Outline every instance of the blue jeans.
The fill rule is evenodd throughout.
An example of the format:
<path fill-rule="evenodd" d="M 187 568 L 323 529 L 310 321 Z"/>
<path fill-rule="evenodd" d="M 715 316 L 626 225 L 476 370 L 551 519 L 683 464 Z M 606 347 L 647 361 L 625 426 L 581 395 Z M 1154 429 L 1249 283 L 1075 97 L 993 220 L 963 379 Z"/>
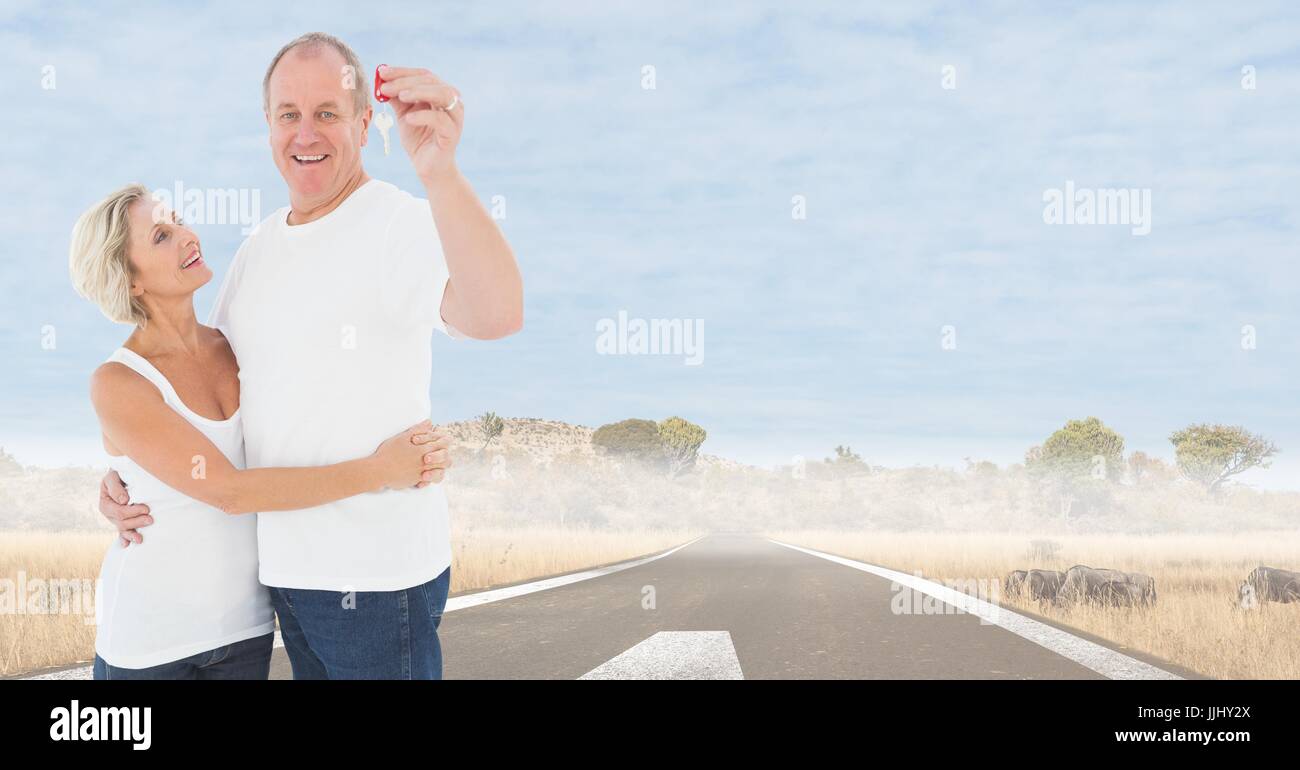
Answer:
<path fill-rule="evenodd" d="M 110 665 L 97 654 L 94 659 L 93 674 L 94 680 L 268 680 L 274 633 L 269 633 L 203 652 L 179 660 L 141 669 L 122 668 Z"/>
<path fill-rule="evenodd" d="M 400 590 L 344 592 L 276 587 L 270 587 L 284 645 L 296 679 L 442 679 L 442 654 L 437 632 L 449 593 L 450 567 L 427 583 Z"/>

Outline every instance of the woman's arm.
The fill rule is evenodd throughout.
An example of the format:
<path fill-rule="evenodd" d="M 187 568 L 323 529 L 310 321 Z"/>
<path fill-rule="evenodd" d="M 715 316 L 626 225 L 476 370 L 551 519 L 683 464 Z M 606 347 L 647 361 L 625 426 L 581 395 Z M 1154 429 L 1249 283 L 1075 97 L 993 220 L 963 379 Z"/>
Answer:
<path fill-rule="evenodd" d="M 372 456 L 326 466 L 280 468 L 237 469 L 209 439 L 164 402 L 158 388 L 123 364 L 109 363 L 100 366 L 91 378 L 91 398 L 105 436 L 116 448 L 172 488 L 230 514 L 306 508 L 385 488 L 405 488 L 433 478 L 434 469 L 444 467 L 449 439 L 435 436 L 432 425 L 427 420 L 383 442 Z"/>

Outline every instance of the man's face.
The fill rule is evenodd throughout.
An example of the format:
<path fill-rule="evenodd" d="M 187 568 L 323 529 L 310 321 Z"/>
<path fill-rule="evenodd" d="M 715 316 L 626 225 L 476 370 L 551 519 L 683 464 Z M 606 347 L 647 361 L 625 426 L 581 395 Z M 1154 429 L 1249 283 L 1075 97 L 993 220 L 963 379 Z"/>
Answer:
<path fill-rule="evenodd" d="M 312 50 L 300 45 L 286 53 L 277 64 L 268 84 L 270 143 L 276 165 L 288 185 L 293 204 L 306 207 L 331 200 L 361 171 L 360 148 L 366 144 L 371 109 L 356 115 L 353 93 L 345 84 L 359 85 L 361 74 L 345 79 L 345 59 L 328 45 Z"/>

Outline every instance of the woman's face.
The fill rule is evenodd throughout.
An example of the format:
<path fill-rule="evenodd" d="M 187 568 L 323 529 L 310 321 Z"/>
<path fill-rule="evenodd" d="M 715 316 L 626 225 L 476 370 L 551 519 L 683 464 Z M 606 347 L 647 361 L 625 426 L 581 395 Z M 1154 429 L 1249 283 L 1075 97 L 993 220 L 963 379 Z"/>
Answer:
<path fill-rule="evenodd" d="M 152 200 L 142 199 L 132 204 L 129 213 L 131 223 L 128 256 L 135 272 L 132 285 L 132 295 L 147 303 L 149 297 L 156 299 L 177 298 L 190 295 L 210 280 L 214 275 L 201 256 L 199 240 L 195 233 L 180 223 L 174 212 Z"/>

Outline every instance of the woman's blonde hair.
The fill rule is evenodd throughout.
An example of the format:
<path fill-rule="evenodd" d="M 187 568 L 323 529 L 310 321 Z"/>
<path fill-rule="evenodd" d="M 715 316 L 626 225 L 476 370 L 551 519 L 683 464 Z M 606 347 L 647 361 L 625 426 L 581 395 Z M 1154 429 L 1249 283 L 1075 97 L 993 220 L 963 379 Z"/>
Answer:
<path fill-rule="evenodd" d="M 139 200 L 152 201 L 152 195 L 143 185 L 132 183 L 114 192 L 82 214 L 73 227 L 70 251 L 70 272 L 74 289 L 83 297 L 95 303 L 107 318 L 115 322 L 144 326 L 149 318 L 140 300 L 130 294 L 134 272 L 128 257 L 130 232 L 129 211 L 131 205 Z"/>

